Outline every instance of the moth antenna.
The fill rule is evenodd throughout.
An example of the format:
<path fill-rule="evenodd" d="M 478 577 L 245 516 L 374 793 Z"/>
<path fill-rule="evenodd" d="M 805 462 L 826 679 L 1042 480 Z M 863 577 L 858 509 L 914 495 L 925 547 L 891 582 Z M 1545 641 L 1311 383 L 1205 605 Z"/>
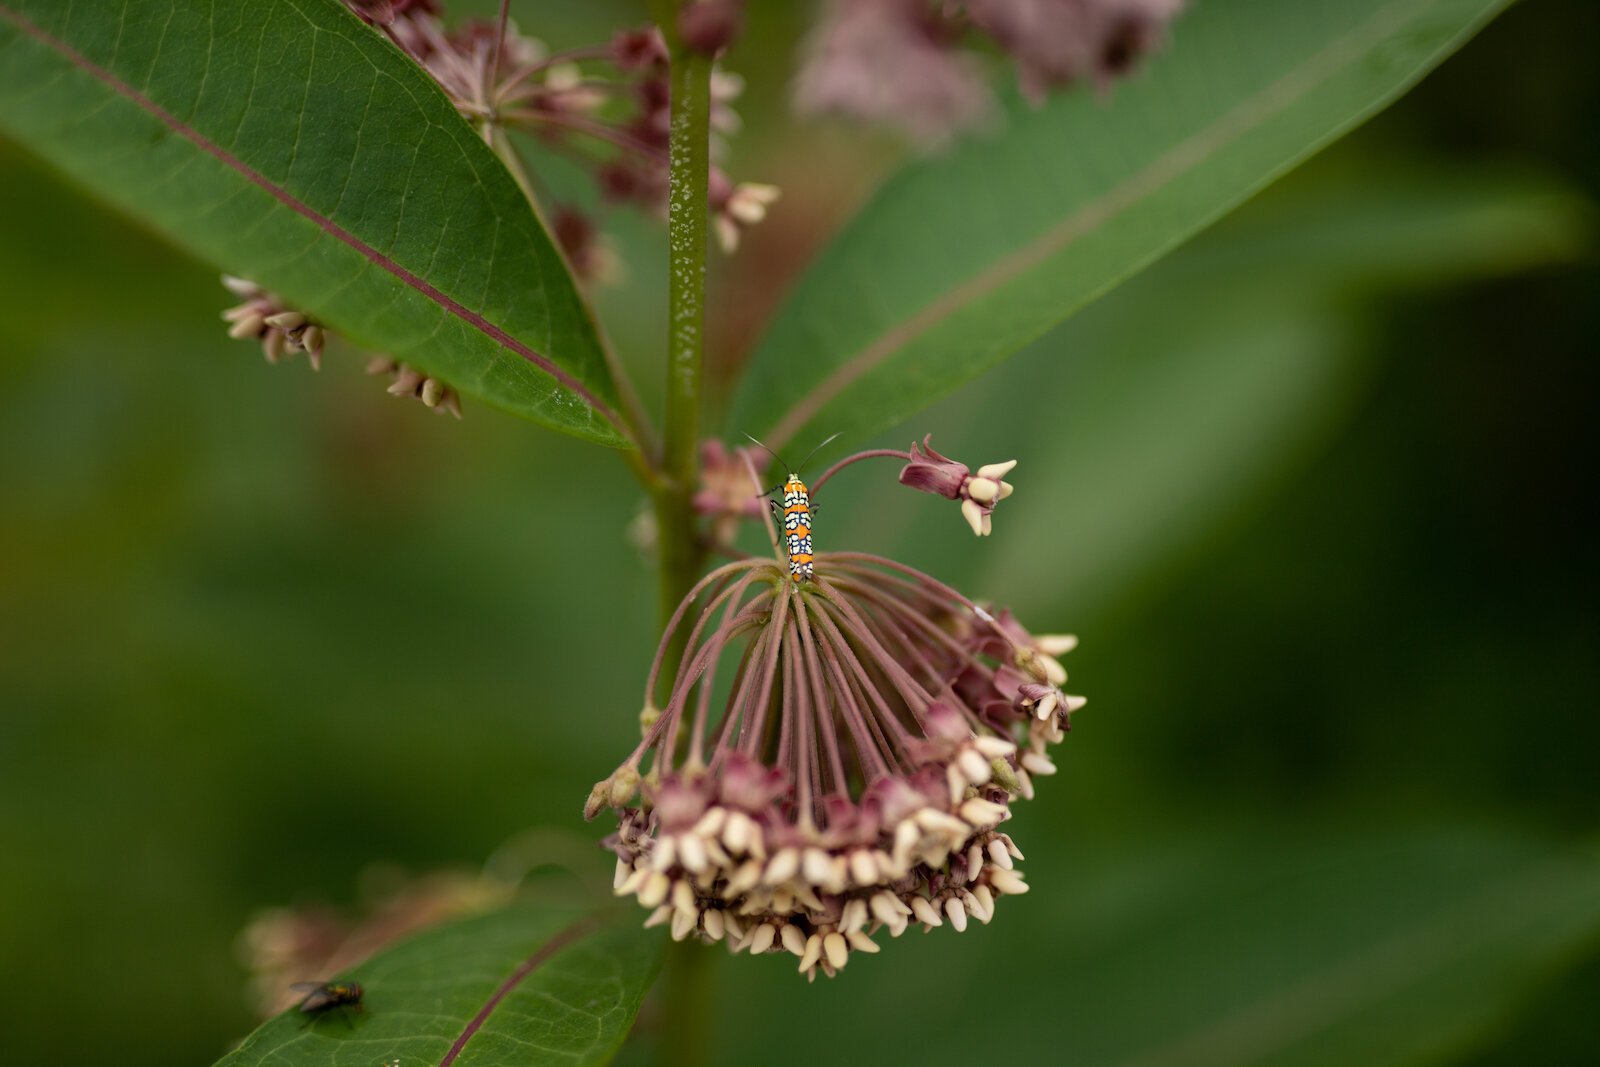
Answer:
<path fill-rule="evenodd" d="M 792 469 L 787 466 L 781 457 L 762 442 L 745 432 L 743 435 L 774 458 L 786 472 Z"/>
<path fill-rule="evenodd" d="M 799 468 L 796 469 L 796 474 L 802 473 L 809 460 L 815 456 L 817 452 L 838 438 L 842 434 L 842 430 L 830 436 L 815 446 L 802 462 Z"/>

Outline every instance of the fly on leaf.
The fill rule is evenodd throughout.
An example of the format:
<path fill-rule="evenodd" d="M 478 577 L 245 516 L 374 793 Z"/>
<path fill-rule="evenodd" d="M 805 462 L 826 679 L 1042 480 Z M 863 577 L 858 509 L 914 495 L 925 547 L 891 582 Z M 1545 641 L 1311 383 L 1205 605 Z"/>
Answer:
<path fill-rule="evenodd" d="M 353 1008 L 359 1011 L 362 1007 L 364 991 L 360 983 L 335 981 L 331 982 L 301 982 L 291 985 L 291 991 L 307 993 L 295 1009 L 307 1017 L 306 1024 L 311 1023 L 334 1010 L 338 1010 L 347 1025 L 351 1026 L 346 1009 Z"/>

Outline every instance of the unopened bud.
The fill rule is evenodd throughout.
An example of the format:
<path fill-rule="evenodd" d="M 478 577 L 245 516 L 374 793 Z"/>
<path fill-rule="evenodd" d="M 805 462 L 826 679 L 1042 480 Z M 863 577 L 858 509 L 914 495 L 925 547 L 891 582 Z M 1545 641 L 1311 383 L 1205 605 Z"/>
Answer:
<path fill-rule="evenodd" d="M 228 336 L 233 339 L 241 339 L 258 336 L 265 325 L 265 320 L 258 312 L 244 316 L 237 320 L 228 332 Z"/>
<path fill-rule="evenodd" d="M 684 8 L 678 17 L 678 33 L 685 46 L 704 55 L 713 55 L 725 48 L 739 33 L 742 21 L 739 0 L 700 0 Z"/>
<path fill-rule="evenodd" d="M 585 821 L 592 821 L 601 810 L 607 805 L 610 789 L 610 778 L 596 783 L 590 793 L 583 810 Z"/>
<path fill-rule="evenodd" d="M 430 377 L 423 381 L 419 395 L 423 404 L 431 409 L 437 407 L 443 397 L 445 386 L 436 379 Z"/>
<path fill-rule="evenodd" d="M 640 775 L 636 770 L 630 767 L 623 767 L 614 773 L 610 780 L 609 801 L 613 807 L 622 807 L 634 796 L 640 781 Z"/>

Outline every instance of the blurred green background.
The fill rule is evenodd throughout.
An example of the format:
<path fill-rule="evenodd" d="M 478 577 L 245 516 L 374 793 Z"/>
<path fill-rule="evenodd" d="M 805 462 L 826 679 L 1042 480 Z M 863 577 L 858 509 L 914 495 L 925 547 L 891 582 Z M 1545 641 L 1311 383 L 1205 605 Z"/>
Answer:
<path fill-rule="evenodd" d="M 1017 490 L 981 544 L 942 502 L 894 490 L 891 465 L 858 468 L 829 487 L 820 544 L 901 558 L 1017 611 L 1032 629 L 1078 631 L 1072 687 L 1091 696 L 1049 782 L 1012 824 L 1034 892 L 1003 904 L 994 926 L 908 938 L 810 988 L 780 959 L 723 961 L 716 978 L 723 1062 L 973 1061 L 987 1054 L 1074 1064 L 1573 1063 L 1592 1057 L 1600 977 L 1600 862 L 1593 484 L 1600 102 L 1600 10 L 1579 0 L 1517 5 L 1400 104 L 980 382 L 869 447 L 922 436 L 972 464 L 1018 457 Z M 0 149 L 0 1026 L 15 1064 L 207 1063 L 253 1025 L 234 936 L 259 908 L 293 902 L 355 907 L 372 866 L 473 868 L 520 830 L 549 827 L 552 862 L 606 865 L 579 813 L 584 795 L 629 747 L 654 638 L 651 570 L 628 537 L 641 501 L 615 457 L 470 404 L 460 425 L 384 396 L 345 349 L 316 376 L 224 338 L 217 276 L 91 204 L 13 148 Z M 892 146 L 842 129 L 794 125 L 782 110 L 799 10 L 767 1 L 729 64 L 750 80 L 731 171 L 784 186 L 785 199 L 731 270 L 717 270 L 716 363 L 733 366 L 782 286 L 892 161 Z M 660 232 L 645 219 L 609 217 L 630 275 L 600 298 L 609 326 L 653 392 L 663 310 Z M 602 37 L 632 6 L 518 4 L 524 29 L 562 45 Z M 554 186 L 584 193 L 555 165 Z"/>

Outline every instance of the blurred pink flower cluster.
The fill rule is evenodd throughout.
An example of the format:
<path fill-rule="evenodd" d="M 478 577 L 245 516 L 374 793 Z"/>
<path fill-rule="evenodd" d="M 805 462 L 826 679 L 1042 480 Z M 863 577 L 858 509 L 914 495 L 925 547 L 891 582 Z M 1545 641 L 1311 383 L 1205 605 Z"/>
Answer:
<path fill-rule="evenodd" d="M 918 140 L 938 140 L 959 129 L 977 125 L 993 112 L 993 102 L 976 38 L 985 38 L 1013 60 L 1022 92 L 1037 104 L 1051 88 L 1084 82 L 1103 87 L 1129 71 L 1162 42 L 1167 24 L 1180 10 L 1185 0 L 830 0 L 823 18 L 809 40 L 795 90 L 795 104 L 802 113 L 830 113 L 896 126 Z"/>

